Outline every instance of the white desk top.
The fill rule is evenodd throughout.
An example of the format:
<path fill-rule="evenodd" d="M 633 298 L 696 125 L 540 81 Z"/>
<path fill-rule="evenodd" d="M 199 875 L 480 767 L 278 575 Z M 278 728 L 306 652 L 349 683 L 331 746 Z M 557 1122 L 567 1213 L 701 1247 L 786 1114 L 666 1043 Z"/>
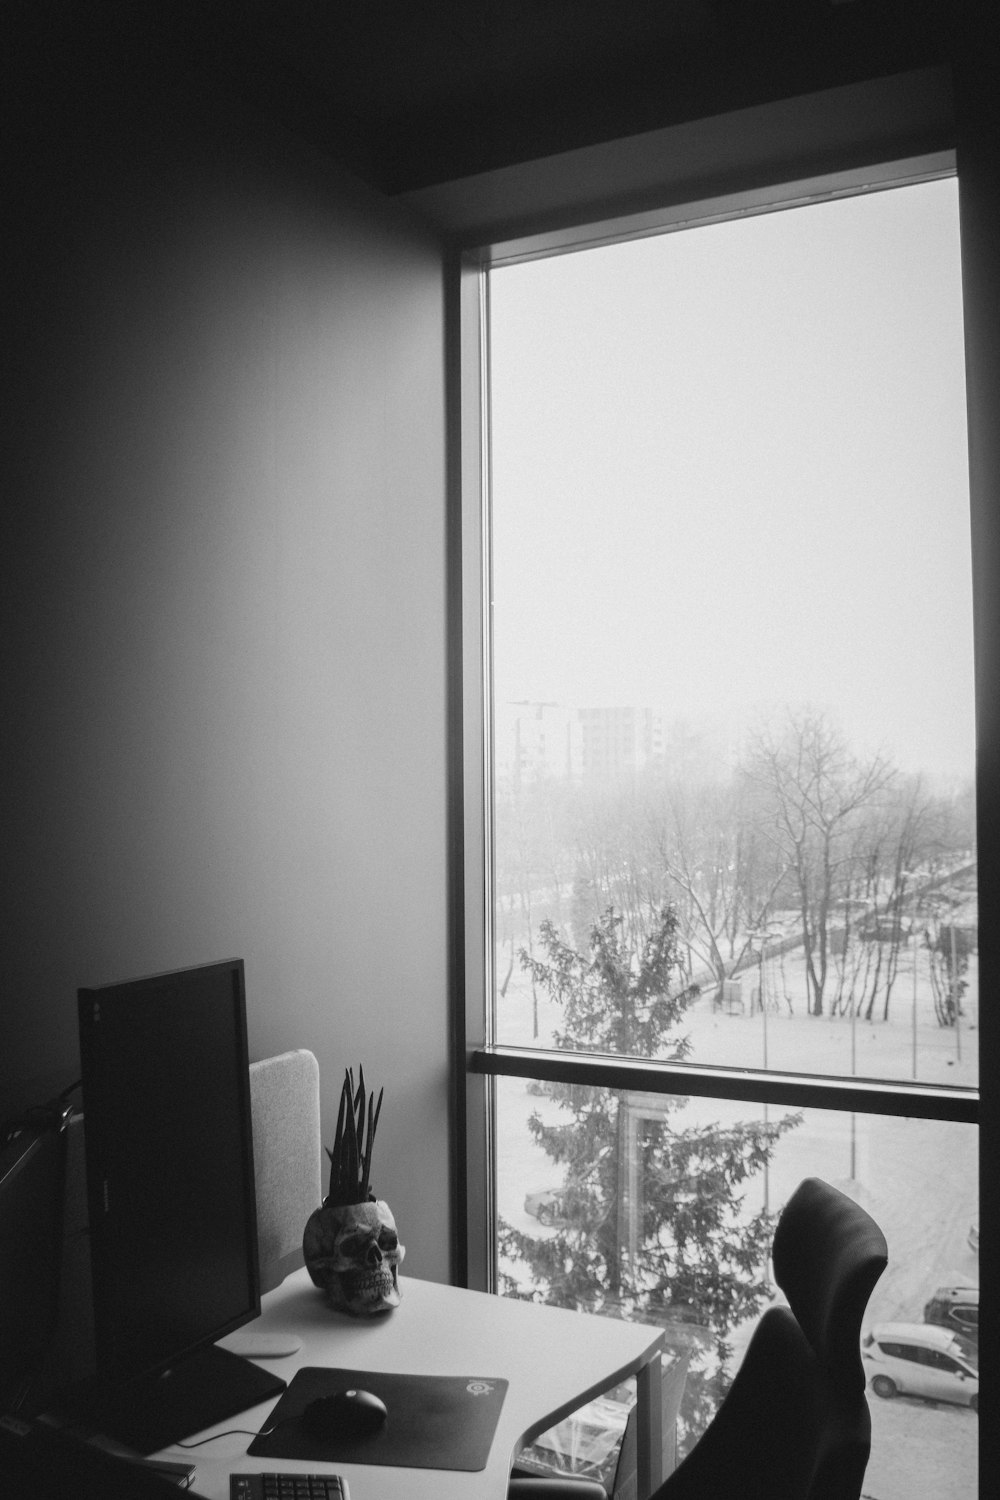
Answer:
<path fill-rule="evenodd" d="M 386 1315 L 360 1320 L 331 1310 L 302 1269 L 263 1298 L 263 1313 L 252 1329 L 294 1334 L 303 1345 L 295 1355 L 259 1362 L 289 1380 L 300 1366 L 323 1365 L 397 1373 L 489 1376 L 510 1381 L 486 1470 L 477 1472 L 340 1464 L 333 1467 L 348 1479 L 352 1500 L 477 1500 L 503 1500 L 513 1458 L 522 1447 L 588 1399 L 640 1370 L 662 1348 L 662 1329 L 497 1297 L 401 1276 L 402 1305 Z M 247 1457 L 250 1436 L 229 1435 L 192 1450 L 173 1446 L 159 1455 L 196 1463 L 193 1488 L 208 1500 L 229 1500 L 229 1473 L 274 1470 L 306 1472 L 322 1467 L 316 1463 Z M 275 1403 L 269 1401 L 217 1426 L 259 1429 Z"/>

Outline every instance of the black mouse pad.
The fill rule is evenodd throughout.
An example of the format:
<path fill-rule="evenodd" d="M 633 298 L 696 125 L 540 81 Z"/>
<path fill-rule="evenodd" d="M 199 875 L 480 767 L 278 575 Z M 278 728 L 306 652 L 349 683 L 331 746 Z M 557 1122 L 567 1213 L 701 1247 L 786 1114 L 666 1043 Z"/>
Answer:
<path fill-rule="evenodd" d="M 321 1367 L 303 1367 L 295 1375 L 268 1419 L 267 1430 L 252 1441 L 249 1454 L 276 1458 L 452 1470 L 478 1471 L 485 1468 L 508 1384 L 506 1380 L 475 1376 L 425 1376 Z M 299 1417 L 311 1400 L 351 1388 L 365 1389 L 377 1395 L 388 1408 L 388 1419 L 375 1433 L 360 1438 L 336 1435 L 317 1437 L 306 1431 Z"/>

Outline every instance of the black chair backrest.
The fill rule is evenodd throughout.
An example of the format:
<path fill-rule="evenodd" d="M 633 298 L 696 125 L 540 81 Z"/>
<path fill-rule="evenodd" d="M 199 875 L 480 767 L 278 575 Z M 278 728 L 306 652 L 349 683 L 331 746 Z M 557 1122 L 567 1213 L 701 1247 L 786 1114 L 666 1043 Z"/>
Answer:
<path fill-rule="evenodd" d="M 783 1209 L 774 1236 L 772 1256 L 775 1277 L 808 1340 L 830 1374 L 836 1390 L 843 1398 L 864 1391 L 865 1377 L 860 1354 L 861 1323 L 870 1295 L 887 1262 L 887 1245 L 881 1230 L 872 1217 L 846 1194 L 817 1178 L 804 1179 Z"/>

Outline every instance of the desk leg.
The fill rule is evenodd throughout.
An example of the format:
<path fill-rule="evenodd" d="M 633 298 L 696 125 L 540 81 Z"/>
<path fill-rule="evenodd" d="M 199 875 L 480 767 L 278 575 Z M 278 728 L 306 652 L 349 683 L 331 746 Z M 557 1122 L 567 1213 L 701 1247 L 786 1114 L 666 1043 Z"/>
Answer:
<path fill-rule="evenodd" d="M 662 1400 L 662 1357 L 658 1351 L 637 1373 L 637 1413 L 636 1448 L 638 1500 L 649 1500 L 649 1496 L 661 1485 L 663 1477 Z"/>

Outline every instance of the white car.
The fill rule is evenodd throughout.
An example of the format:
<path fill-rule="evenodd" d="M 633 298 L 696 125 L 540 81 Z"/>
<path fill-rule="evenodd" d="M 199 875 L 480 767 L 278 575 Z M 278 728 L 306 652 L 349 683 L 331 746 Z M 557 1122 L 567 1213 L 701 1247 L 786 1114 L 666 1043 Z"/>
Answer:
<path fill-rule="evenodd" d="M 979 1372 L 977 1350 L 969 1341 L 945 1328 L 924 1324 L 887 1323 L 876 1325 L 862 1340 L 862 1357 L 868 1382 L 875 1394 L 883 1398 L 890 1398 L 900 1393 L 937 1401 L 966 1405 L 978 1411 Z"/>
<path fill-rule="evenodd" d="M 557 1188 L 527 1193 L 524 1202 L 524 1208 L 527 1213 L 537 1218 L 540 1224 L 550 1226 L 563 1222 L 561 1194 Z"/>

